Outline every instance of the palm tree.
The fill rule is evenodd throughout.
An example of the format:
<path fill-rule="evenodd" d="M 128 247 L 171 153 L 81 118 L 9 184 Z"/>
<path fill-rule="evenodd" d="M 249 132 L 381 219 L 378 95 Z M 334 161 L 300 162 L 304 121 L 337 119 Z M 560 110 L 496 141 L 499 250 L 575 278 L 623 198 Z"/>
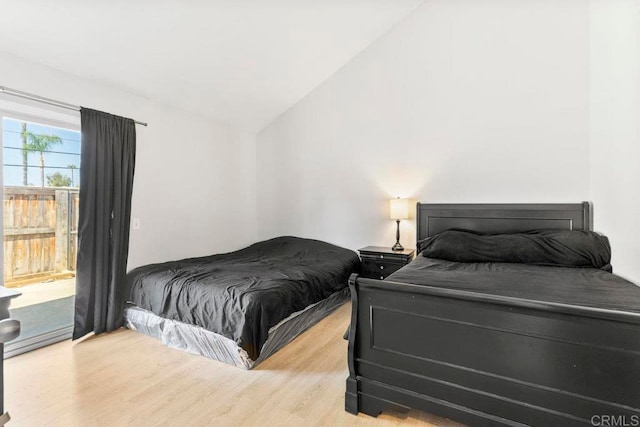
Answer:
<path fill-rule="evenodd" d="M 44 187 L 45 179 L 44 168 L 45 170 L 44 157 L 44 153 L 54 146 L 62 143 L 62 139 L 58 136 L 54 135 L 40 134 L 36 134 L 25 130 L 27 125 L 23 124 L 23 164 L 26 157 L 25 153 L 32 152 L 38 152 L 40 156 L 41 182 L 41 186 Z M 25 184 L 26 186 L 26 180 L 24 180 Z M 25 138 L 27 142 L 25 143 Z"/>
<path fill-rule="evenodd" d="M 71 164 L 67 166 L 71 171 L 71 186 L 74 187 L 75 187 L 74 174 L 74 170 L 79 168 L 77 167 L 79 166 L 73 165 L 75 164 Z"/>

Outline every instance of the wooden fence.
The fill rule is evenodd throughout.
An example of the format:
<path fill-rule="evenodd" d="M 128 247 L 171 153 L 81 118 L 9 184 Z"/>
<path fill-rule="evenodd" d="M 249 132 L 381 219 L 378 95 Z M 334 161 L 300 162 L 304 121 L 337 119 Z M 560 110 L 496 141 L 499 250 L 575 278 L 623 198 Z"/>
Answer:
<path fill-rule="evenodd" d="M 5 286 L 10 287 L 38 279 L 45 280 L 51 276 L 71 276 L 75 268 L 77 244 L 78 204 L 79 198 L 78 189 L 47 187 L 43 188 L 31 187 L 4 187 L 4 274 Z"/>

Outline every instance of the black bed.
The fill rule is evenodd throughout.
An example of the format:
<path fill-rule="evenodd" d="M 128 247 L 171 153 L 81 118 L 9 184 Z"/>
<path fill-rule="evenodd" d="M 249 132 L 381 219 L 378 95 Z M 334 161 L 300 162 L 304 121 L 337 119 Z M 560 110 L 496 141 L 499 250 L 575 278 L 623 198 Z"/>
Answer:
<path fill-rule="evenodd" d="M 241 366 L 250 368 L 344 302 L 348 297 L 347 283 L 349 275 L 359 269 L 359 259 L 354 252 L 325 242 L 294 237 L 279 237 L 251 245 L 236 252 L 150 265 L 137 268 L 128 273 L 128 307 L 124 310 L 128 327 L 162 339 L 166 344 Z"/>
<path fill-rule="evenodd" d="M 555 267 L 509 263 L 464 263 L 420 256 L 383 281 L 353 277 L 350 281 L 352 296 L 352 324 L 349 337 L 349 377 L 347 381 L 346 410 L 353 413 L 363 412 L 375 416 L 388 409 L 400 411 L 417 408 L 473 425 L 593 425 L 607 420 L 640 422 L 640 288 L 604 269 Z M 454 228 L 484 233 L 517 233 L 535 230 L 592 230 L 591 206 L 587 203 L 578 204 L 512 205 L 441 205 L 417 204 L 418 241 Z"/>

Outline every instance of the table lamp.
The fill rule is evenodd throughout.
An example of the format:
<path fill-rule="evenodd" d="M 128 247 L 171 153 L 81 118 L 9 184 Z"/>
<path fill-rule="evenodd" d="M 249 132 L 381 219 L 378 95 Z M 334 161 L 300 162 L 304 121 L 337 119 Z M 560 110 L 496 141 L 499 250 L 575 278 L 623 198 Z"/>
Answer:
<path fill-rule="evenodd" d="M 404 219 L 408 219 L 409 215 L 409 200 L 407 199 L 396 198 L 390 200 L 390 218 L 396 220 L 397 225 L 396 236 L 396 242 L 392 248 L 392 250 L 397 251 L 401 251 L 405 248 L 399 243 L 400 235 L 400 229 L 399 231 L 400 220 Z"/>

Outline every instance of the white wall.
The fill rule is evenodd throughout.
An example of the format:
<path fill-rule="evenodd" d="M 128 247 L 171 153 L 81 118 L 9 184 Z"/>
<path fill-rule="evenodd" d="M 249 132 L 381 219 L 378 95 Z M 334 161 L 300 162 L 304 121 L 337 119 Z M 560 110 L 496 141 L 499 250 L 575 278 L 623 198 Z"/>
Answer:
<path fill-rule="evenodd" d="M 121 91 L 48 68 L 38 64 L 0 53 L 0 84 L 9 87 L 148 122 L 149 128 L 137 126 L 137 153 L 132 215 L 141 219 L 141 229 L 131 231 L 129 269 L 147 263 L 234 250 L 256 241 L 255 137 L 211 122 Z M 60 120 L 78 121 L 79 114 L 57 113 Z"/>
<path fill-rule="evenodd" d="M 612 246 L 614 271 L 635 281 L 640 284 L 640 61 L 640 0 L 591 0 L 591 59 L 590 63 L 591 81 L 591 157 L 590 197 L 595 207 L 595 228 L 609 236 Z"/>
<path fill-rule="evenodd" d="M 149 128 L 138 127 L 138 154 L 132 215 L 141 218 L 142 228 L 131 232 L 130 267 L 152 262 L 237 249 L 259 238 L 290 234 L 319 238 L 356 249 L 367 244 L 390 245 L 394 240 L 394 223 L 387 219 L 387 198 L 399 195 L 426 202 L 554 202 L 594 200 L 596 229 L 611 236 L 615 271 L 640 283 L 640 245 L 638 220 L 640 216 L 640 119 L 638 0 L 579 0 L 520 2 L 505 0 L 427 0 L 421 7 L 265 129 L 258 137 L 257 157 L 254 137 L 136 96 L 0 53 L 0 84 L 150 122 Z M 403 222 L 403 244 L 414 245 L 414 221 Z"/>
<path fill-rule="evenodd" d="M 318 238 L 355 249 L 368 244 L 391 245 L 394 241 L 395 222 L 389 220 L 387 199 L 396 195 L 426 202 L 579 202 L 588 198 L 589 165 L 589 4 L 580 0 L 514 2 L 510 0 L 428 0 L 417 10 L 260 133 L 258 137 L 258 238 L 289 234 Z M 414 246 L 414 221 L 404 221 L 402 242 L 407 246 Z"/>

